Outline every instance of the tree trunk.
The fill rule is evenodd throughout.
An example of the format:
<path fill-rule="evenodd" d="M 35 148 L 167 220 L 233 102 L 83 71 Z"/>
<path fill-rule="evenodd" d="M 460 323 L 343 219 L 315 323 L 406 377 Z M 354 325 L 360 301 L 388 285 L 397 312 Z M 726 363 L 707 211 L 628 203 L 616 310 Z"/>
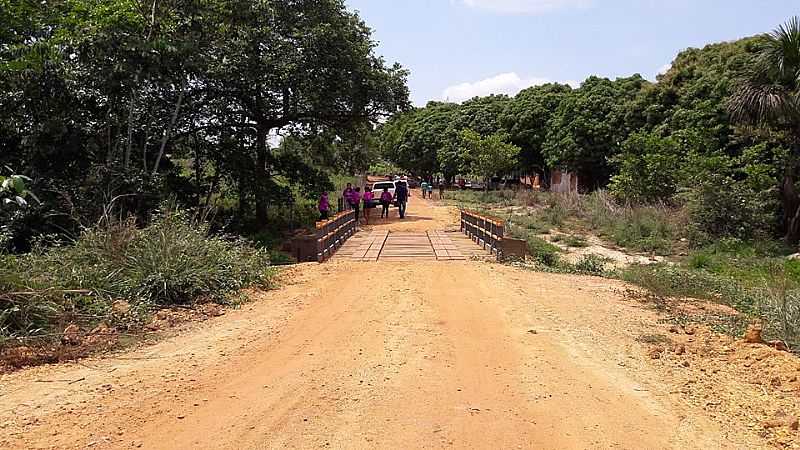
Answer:
<path fill-rule="evenodd" d="M 258 227 L 262 227 L 266 225 L 268 219 L 267 214 L 268 203 L 265 183 L 269 177 L 267 170 L 267 161 L 268 157 L 267 138 L 268 133 L 263 130 L 258 130 L 257 135 L 257 155 L 255 171 L 255 184 L 254 188 L 256 204 L 256 218 Z"/>
<path fill-rule="evenodd" d="M 135 75 L 133 85 L 131 89 L 131 93 L 128 118 L 127 143 L 123 161 L 123 167 L 127 170 L 129 166 L 132 151 L 133 139 L 133 125 L 137 99 L 138 95 L 138 90 L 139 80 L 141 72 L 141 67 Z"/>
<path fill-rule="evenodd" d="M 196 139 L 193 140 L 194 146 L 194 158 L 193 164 L 194 174 L 196 189 L 196 205 L 198 208 L 201 204 L 202 192 L 202 162 L 199 149 L 199 146 Z"/>
<path fill-rule="evenodd" d="M 211 183 L 206 194 L 205 199 L 202 205 L 207 209 L 209 209 L 212 196 L 215 191 L 220 180 L 220 171 L 215 168 L 215 173 Z M 241 196 L 241 190 L 240 193 Z"/>
<path fill-rule="evenodd" d="M 784 217 L 785 239 L 788 244 L 795 245 L 800 241 L 800 197 L 795 186 L 795 164 L 789 164 L 785 171 L 781 191 L 781 199 L 784 212 Z"/>
<path fill-rule="evenodd" d="M 180 112 L 184 96 L 184 84 L 182 84 L 180 90 L 178 98 L 174 109 L 171 118 L 169 125 L 164 132 L 159 151 L 155 163 L 151 177 L 155 177 L 157 175 L 161 160 L 163 156 L 165 149 L 167 143 L 173 130 Z"/>

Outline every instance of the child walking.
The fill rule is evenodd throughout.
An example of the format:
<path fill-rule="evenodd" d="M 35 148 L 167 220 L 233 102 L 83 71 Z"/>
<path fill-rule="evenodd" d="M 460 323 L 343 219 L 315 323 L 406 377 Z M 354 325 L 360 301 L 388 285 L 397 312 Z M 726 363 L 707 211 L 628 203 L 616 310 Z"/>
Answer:
<path fill-rule="evenodd" d="M 374 207 L 373 201 L 374 199 L 374 195 L 371 188 L 367 186 L 363 195 L 363 214 L 366 225 L 369 225 L 369 222 L 371 211 Z"/>
<path fill-rule="evenodd" d="M 320 221 L 328 220 L 329 216 L 330 209 L 330 205 L 328 196 L 328 192 L 323 192 L 320 198 L 318 205 L 318 209 L 320 213 Z"/>
<path fill-rule="evenodd" d="M 343 192 L 342 194 L 343 202 L 343 207 L 346 209 L 350 209 L 351 202 L 351 198 L 354 191 L 351 183 L 347 183 L 346 187 Z"/>
<path fill-rule="evenodd" d="M 383 191 L 380 198 L 380 202 L 382 207 L 381 218 L 386 217 L 388 220 L 389 214 L 389 207 L 393 198 L 393 196 L 389 191 L 387 186 Z"/>
<path fill-rule="evenodd" d="M 355 187 L 351 194 L 350 199 L 350 203 L 351 209 L 355 210 L 355 217 L 357 223 L 359 221 L 361 197 L 361 187 Z"/>

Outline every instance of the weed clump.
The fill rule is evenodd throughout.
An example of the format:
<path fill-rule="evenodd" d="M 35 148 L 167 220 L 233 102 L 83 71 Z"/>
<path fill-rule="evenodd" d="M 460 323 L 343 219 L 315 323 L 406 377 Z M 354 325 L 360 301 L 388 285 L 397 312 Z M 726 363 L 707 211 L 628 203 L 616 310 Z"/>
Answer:
<path fill-rule="evenodd" d="M 102 225 L 86 231 L 72 246 L 38 250 L 26 255 L 2 255 L 0 271 L 0 344 L 10 339 L 54 335 L 73 322 L 89 328 L 100 322 L 128 329 L 141 324 L 147 312 L 160 307 L 191 304 L 199 300 L 222 303 L 230 301 L 235 293 L 248 286 L 267 286 L 271 280 L 269 255 L 242 240 L 210 235 L 206 224 L 193 220 L 183 211 L 168 211 L 159 215 L 146 228 L 137 228 L 132 220 Z M 122 315 L 115 311 L 114 304 L 120 300 L 129 305 Z"/>

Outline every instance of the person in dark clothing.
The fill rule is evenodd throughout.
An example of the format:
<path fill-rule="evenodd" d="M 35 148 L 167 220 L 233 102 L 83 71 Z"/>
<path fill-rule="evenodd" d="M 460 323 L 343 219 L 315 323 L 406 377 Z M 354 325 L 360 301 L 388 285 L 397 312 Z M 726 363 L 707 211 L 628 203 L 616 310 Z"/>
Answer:
<path fill-rule="evenodd" d="M 402 220 L 405 216 L 409 193 L 407 183 L 403 181 L 396 184 L 395 195 L 395 201 L 399 209 L 399 215 Z"/>
<path fill-rule="evenodd" d="M 441 180 L 438 182 L 439 194 L 439 198 L 440 200 L 444 200 L 445 196 L 445 185 L 443 180 Z"/>

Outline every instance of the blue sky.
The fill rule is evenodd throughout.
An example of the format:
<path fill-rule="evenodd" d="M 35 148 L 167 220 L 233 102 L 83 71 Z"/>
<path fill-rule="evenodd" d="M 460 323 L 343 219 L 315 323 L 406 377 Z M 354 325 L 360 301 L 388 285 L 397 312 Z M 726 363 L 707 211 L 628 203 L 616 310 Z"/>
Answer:
<path fill-rule="evenodd" d="M 800 1 L 796 0 L 346 0 L 351 9 L 359 10 L 362 17 L 374 30 L 374 38 L 380 42 L 378 51 L 390 62 L 398 61 L 411 71 L 410 85 L 414 104 L 423 105 L 429 100 L 461 101 L 472 96 L 493 93 L 515 94 L 521 88 L 549 81 L 577 83 L 593 74 L 612 78 L 639 73 L 651 80 L 668 66 L 679 51 L 689 47 L 700 47 L 708 43 L 735 39 L 768 31 L 792 16 L 800 14 Z"/>

